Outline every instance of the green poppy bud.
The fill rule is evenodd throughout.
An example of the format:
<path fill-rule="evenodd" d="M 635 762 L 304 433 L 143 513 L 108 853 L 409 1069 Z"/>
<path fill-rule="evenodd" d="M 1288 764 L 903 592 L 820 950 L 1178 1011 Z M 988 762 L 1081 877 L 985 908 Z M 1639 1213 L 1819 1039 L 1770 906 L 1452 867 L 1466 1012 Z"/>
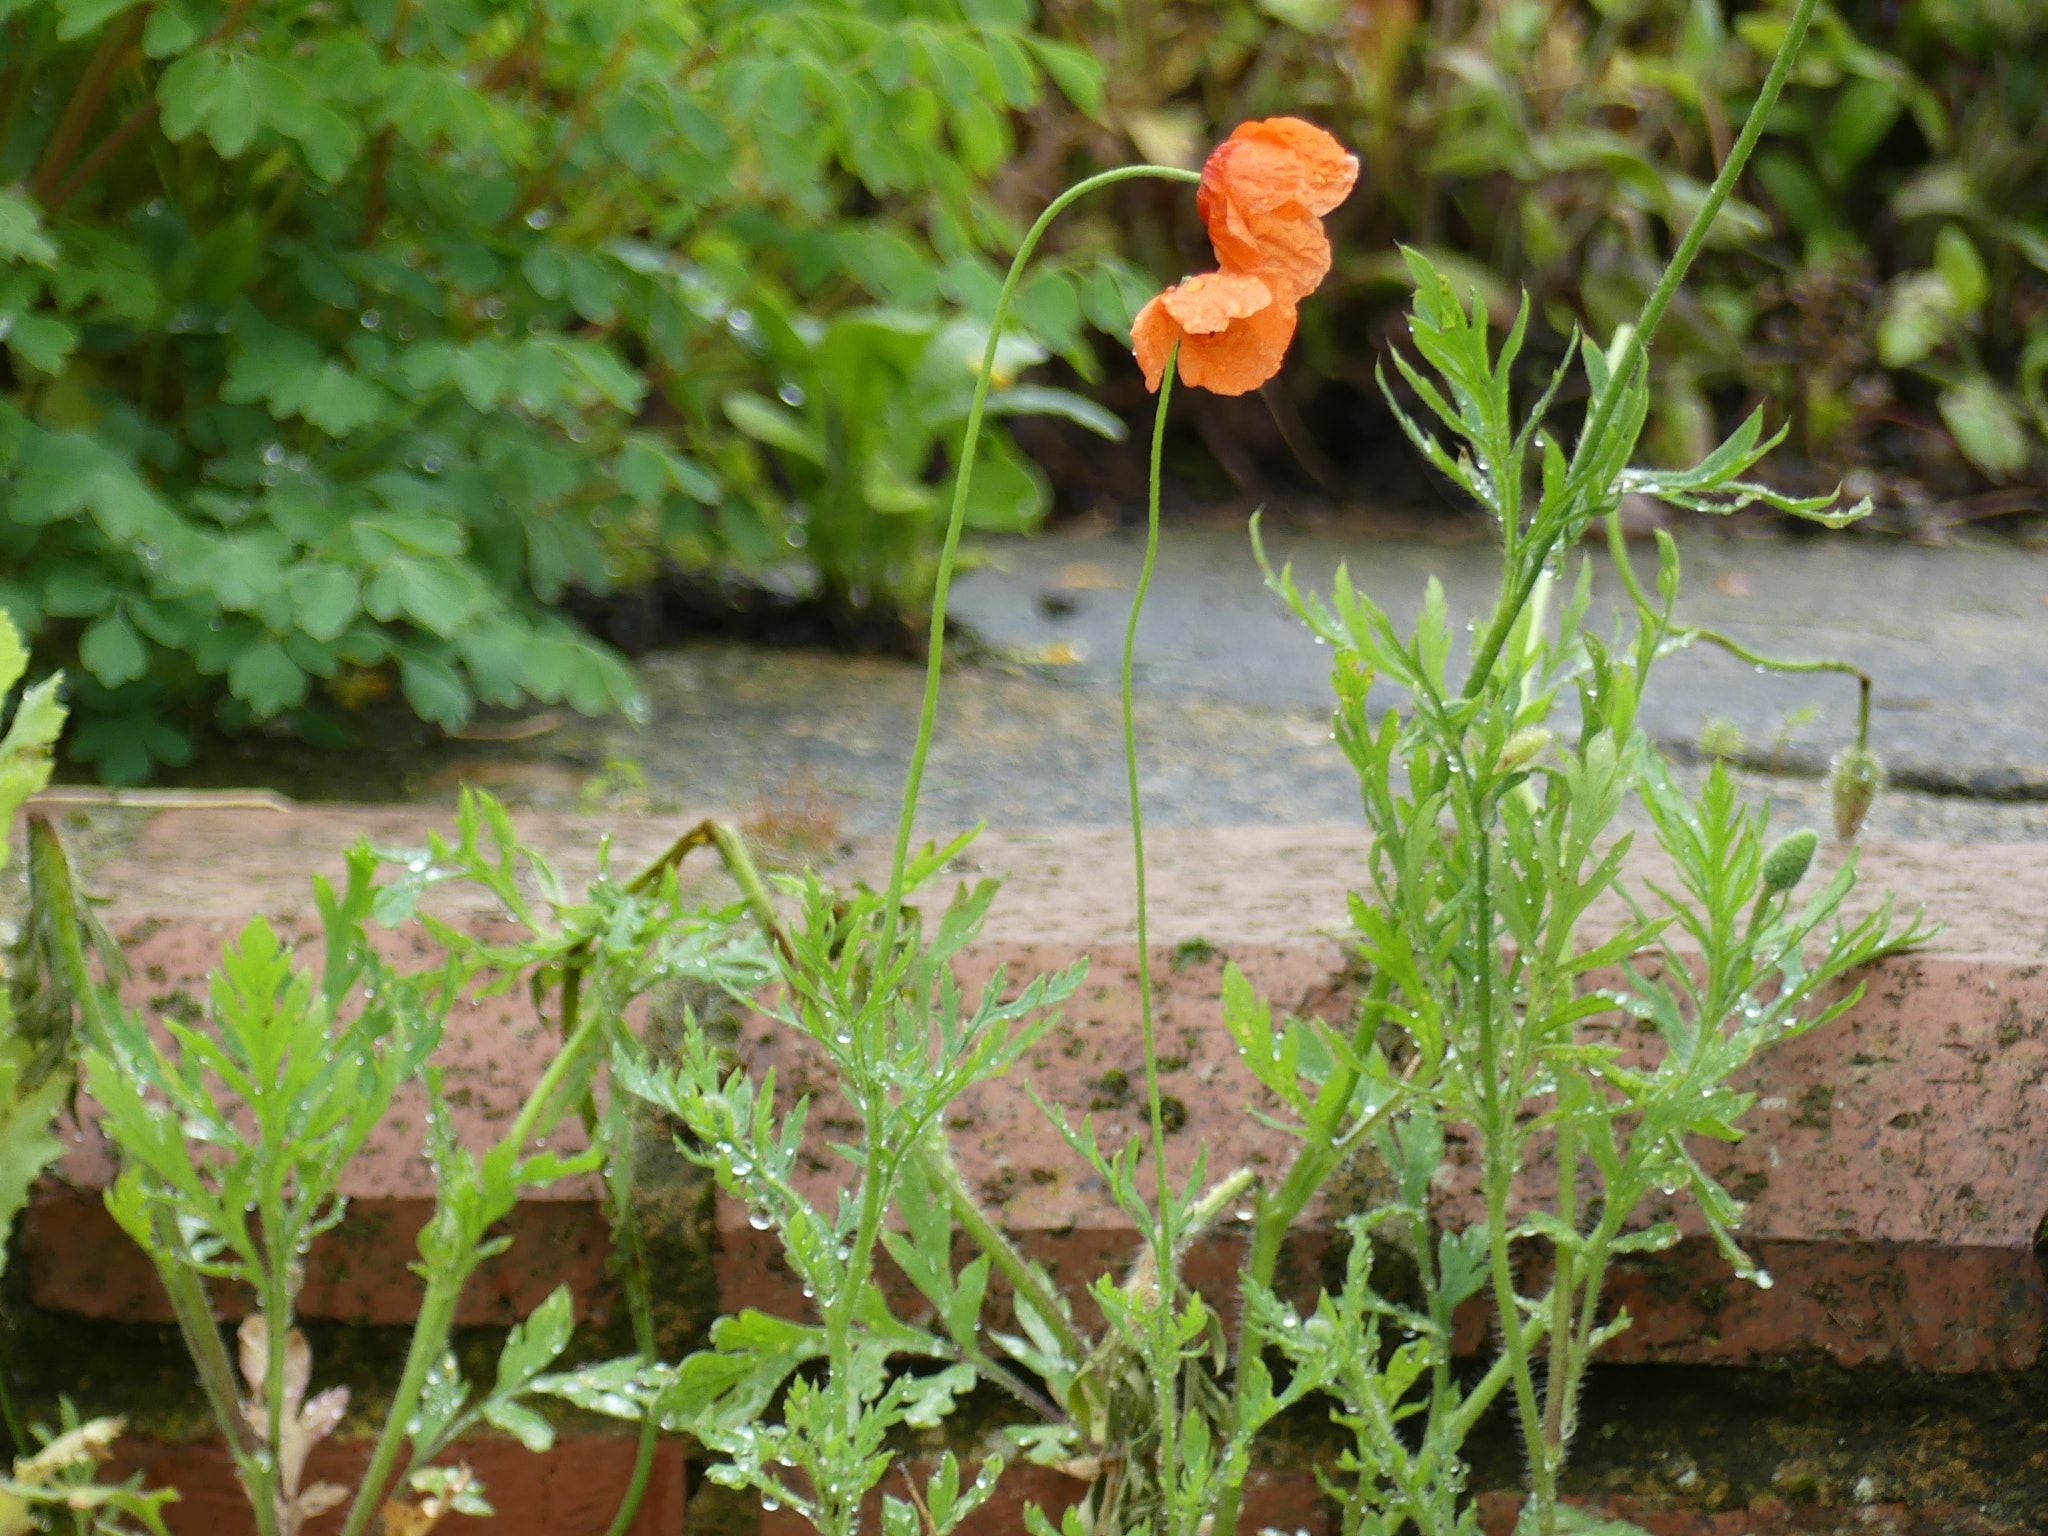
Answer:
<path fill-rule="evenodd" d="M 1855 837 L 1884 782 L 1884 767 L 1875 755 L 1860 747 L 1848 747 L 1833 756 L 1828 781 L 1837 838 L 1846 842 Z"/>
<path fill-rule="evenodd" d="M 1802 879 L 1810 865 L 1818 845 L 1818 834 L 1810 829 L 1799 829 L 1778 840 L 1765 854 L 1762 867 L 1763 878 L 1767 889 L 1775 894 L 1789 891 Z"/>
<path fill-rule="evenodd" d="M 1499 762 L 1500 771 L 1507 772 L 1520 768 L 1532 761 L 1548 747 L 1554 737 L 1552 731 L 1545 727 L 1530 726 L 1516 732 L 1504 743 Z"/>

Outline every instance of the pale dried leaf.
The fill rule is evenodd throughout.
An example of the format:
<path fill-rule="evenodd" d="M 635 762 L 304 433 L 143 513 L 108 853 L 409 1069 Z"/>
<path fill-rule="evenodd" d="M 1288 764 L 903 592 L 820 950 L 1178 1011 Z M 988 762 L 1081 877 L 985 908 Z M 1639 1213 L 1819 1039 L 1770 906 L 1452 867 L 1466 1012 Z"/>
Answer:
<path fill-rule="evenodd" d="M 125 1430 L 125 1421 L 117 1416 L 90 1420 L 55 1438 L 34 1455 L 17 1461 L 14 1465 L 14 1479 L 19 1483 L 38 1484 L 49 1481 L 53 1474 L 71 1467 L 104 1459 L 110 1452 L 113 1443 Z"/>
<path fill-rule="evenodd" d="M 316 1482 L 299 1494 L 293 1502 L 293 1513 L 296 1520 L 302 1523 L 344 1503 L 349 1497 L 349 1490 L 333 1483 Z"/>

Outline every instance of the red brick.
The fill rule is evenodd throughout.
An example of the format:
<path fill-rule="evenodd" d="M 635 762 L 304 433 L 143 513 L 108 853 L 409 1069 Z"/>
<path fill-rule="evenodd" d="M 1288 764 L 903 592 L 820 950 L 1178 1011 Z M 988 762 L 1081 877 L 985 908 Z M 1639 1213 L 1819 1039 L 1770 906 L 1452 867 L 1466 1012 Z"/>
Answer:
<path fill-rule="evenodd" d="M 1697 1239 L 1616 1277 L 1639 1322 L 1616 1346 L 1617 1358 L 1745 1362 L 1818 1347 L 1845 1363 L 1887 1361 L 1940 1370 L 2019 1369 L 2035 1362 L 2048 1307 L 2031 1249 L 2048 1196 L 2036 1187 L 2048 1157 L 2048 872 L 2028 848 L 1903 845 L 1866 850 L 1864 903 L 1890 885 L 1906 907 L 1926 899 L 1950 930 L 1924 953 L 1885 964 L 1852 1015 L 1766 1058 L 1750 1082 L 1763 1097 L 1749 1140 L 1716 1156 L 1731 1185 L 1754 1196 L 1744 1236 L 1779 1279 L 1770 1293 L 1731 1283 Z M 1177 1173 L 1206 1139 L 1212 1172 L 1279 1169 L 1291 1143 L 1246 1113 L 1256 1096 L 1216 1018 L 1217 958 L 1173 968 L 1179 945 L 1199 938 L 1243 967 L 1281 1008 L 1344 1011 L 1343 894 L 1365 855 L 1355 830 L 1243 828 L 1162 832 L 1153 838 L 1154 985 L 1167 1090 L 1188 1112 L 1168 1151 Z M 326 807 L 295 812 L 165 812 L 94 883 L 117 894 L 110 920 L 135 946 L 139 1000 L 195 987 L 225 936 L 257 909 L 310 936 L 309 872 L 338 868 L 340 851 L 359 830 L 387 843 L 420 844 L 440 815 L 411 809 Z M 965 963 L 970 981 L 1007 959 L 1019 976 L 1094 953 L 1093 975 L 1028 1074 L 1078 1114 L 1095 1110 L 1105 1143 L 1139 1127 L 1138 1098 L 1103 1085 L 1106 1071 L 1139 1082 L 1127 837 L 1086 830 L 985 836 L 962 870 L 1011 873 L 987 937 Z M 956 1112 L 959 1158 L 1019 1240 L 1073 1283 L 1131 1253 L 1138 1236 L 1029 1104 L 1022 1074 L 975 1090 Z M 369 1321 L 403 1317 L 415 1214 L 428 1193 L 415 1102 L 350 1175 L 347 1191 L 362 1204 L 344 1272 L 318 1276 L 309 1313 Z M 151 1315 L 153 1285 L 138 1259 L 120 1262 L 78 1198 L 43 1197 L 27 1216 L 25 1238 L 37 1298 L 104 1317 Z M 463 1137 L 479 1144 L 511 1113 L 551 1047 L 520 999 L 504 999 L 457 1022 L 446 1051 Z M 537 1192 L 519 1221 L 555 1251 L 520 1259 L 469 1300 L 465 1320 L 503 1320 L 567 1277 L 589 1311 L 602 1310 L 601 1238 L 587 1185 Z M 720 1211 L 720 1266 L 727 1303 L 776 1304 L 772 1254 L 729 1203 Z M 572 877 L 588 865 L 599 824 L 561 816 L 521 819 Z M 640 819 L 622 827 L 614 862 L 630 868 L 663 847 L 687 822 Z M 792 1042 L 748 1034 L 746 1051 L 795 1082 L 814 1070 Z M 89 1198 L 109 1172 L 104 1153 L 88 1138 L 67 1157 L 63 1172 Z M 1320 1255 L 1319 1207 L 1288 1255 L 1298 1280 L 1312 1281 Z M 1226 1231 L 1201 1259 L 1226 1305 L 1233 1243 Z M 879 854 L 868 848 L 839 873 L 875 876 Z M 460 921 L 489 922 L 484 902 L 445 906 Z M 1455 1181 L 1442 1195 L 1451 1216 L 1463 1198 Z M 812 1180 L 821 1191 L 837 1176 L 824 1162 Z"/>
<path fill-rule="evenodd" d="M 436 1530 L 452 1535 L 488 1531 L 491 1536 L 604 1536 L 628 1483 L 636 1446 L 631 1436 L 581 1436 L 562 1437 L 550 1452 L 538 1456 L 503 1436 L 461 1442 L 439 1460 L 444 1464 L 467 1463 L 479 1476 L 497 1517 L 489 1520 L 451 1515 Z M 226 1449 L 218 1442 L 182 1442 L 133 1437 L 121 1440 L 106 1472 L 115 1480 L 140 1471 L 148 1487 L 175 1487 L 181 1497 L 166 1510 L 167 1523 L 176 1536 L 252 1536 L 255 1527 Z M 686 1486 L 683 1446 L 675 1440 L 663 1440 L 631 1536 L 683 1536 Z M 334 1439 L 317 1446 L 310 1459 L 307 1482 L 326 1480 L 353 1489 L 368 1461 L 372 1443 L 365 1439 Z M 308 1536 L 335 1536 L 346 1509 L 331 1512 L 307 1525 Z"/>

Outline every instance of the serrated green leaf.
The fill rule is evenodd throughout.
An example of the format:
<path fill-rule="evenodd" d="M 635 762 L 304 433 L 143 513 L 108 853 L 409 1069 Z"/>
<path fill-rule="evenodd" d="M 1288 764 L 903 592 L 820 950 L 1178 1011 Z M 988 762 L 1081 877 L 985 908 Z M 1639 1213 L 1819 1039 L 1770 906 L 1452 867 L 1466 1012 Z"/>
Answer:
<path fill-rule="evenodd" d="M 303 702 L 309 686 L 307 675 L 290 657 L 281 644 L 273 640 L 242 650 L 230 664 L 226 675 L 233 695 L 248 703 L 261 719 Z"/>
<path fill-rule="evenodd" d="M 142 677 L 148 672 L 148 652 L 140 637 L 119 609 L 115 608 L 104 614 L 86 629 L 79 641 L 79 661 L 102 683 L 113 688 Z"/>
<path fill-rule="evenodd" d="M 57 259 L 57 248 L 43 232 L 39 210 L 28 198 L 10 188 L 0 188 L 0 259 L 19 260 L 47 266 Z"/>
<path fill-rule="evenodd" d="M 76 350 L 78 343 L 76 332 L 67 324 L 52 317 L 0 311 L 0 340 L 15 357 L 46 374 L 56 374 L 62 370 L 65 360 Z"/>

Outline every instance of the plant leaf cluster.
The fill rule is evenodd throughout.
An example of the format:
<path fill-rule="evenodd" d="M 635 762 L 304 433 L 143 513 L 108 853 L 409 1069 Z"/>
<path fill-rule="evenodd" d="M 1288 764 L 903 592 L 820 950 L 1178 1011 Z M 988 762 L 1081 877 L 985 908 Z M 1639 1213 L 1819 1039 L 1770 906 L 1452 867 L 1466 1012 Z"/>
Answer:
<path fill-rule="evenodd" d="M 68 750 L 116 783 L 188 760 L 197 731 L 279 725 L 329 743 L 346 739 L 349 711 L 390 692 L 426 721 L 456 729 L 479 707 L 561 701 L 587 713 L 639 707 L 631 671 L 554 609 L 572 586 L 598 594 L 660 565 L 751 571 L 797 559 L 794 516 L 763 455 L 723 409 L 736 390 L 776 395 L 789 361 L 759 350 L 748 293 L 757 278 L 826 316 L 864 295 L 938 318 L 973 312 L 989 282 L 982 252 L 1014 237 L 981 188 L 1013 150 L 1010 116 L 1056 91 L 1092 110 L 1101 88 L 1088 55 L 1035 29 L 1029 6 L 947 0 L 730 0 L 690 7 L 631 0 L 407 0 L 381 5 L 251 7 L 246 0 L 13 0 L 0 11 L 0 601 L 49 658 L 71 666 L 81 721 Z M 1128 269 L 1079 259 L 1037 285 L 1034 323 L 1053 346 L 1082 355 L 1082 303 L 1122 324 Z M 886 377 L 912 417 L 922 409 L 909 382 Z"/>

